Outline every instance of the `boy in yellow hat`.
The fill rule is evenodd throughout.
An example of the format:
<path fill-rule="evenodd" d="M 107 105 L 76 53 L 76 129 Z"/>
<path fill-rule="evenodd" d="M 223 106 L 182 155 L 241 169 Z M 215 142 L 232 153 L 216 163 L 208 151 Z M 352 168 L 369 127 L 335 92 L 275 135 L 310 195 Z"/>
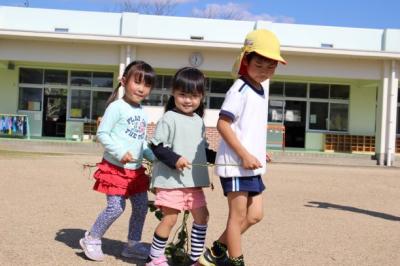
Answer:
<path fill-rule="evenodd" d="M 265 188 L 262 177 L 266 169 L 266 163 L 269 159 L 266 153 L 266 127 L 268 120 L 268 91 L 264 89 L 262 83 L 272 77 L 279 62 L 287 64 L 280 54 L 280 42 L 272 32 L 262 29 L 251 31 L 247 36 L 240 55 L 237 59 L 233 68 L 233 74 L 238 78 L 228 91 L 220 112 L 217 128 L 222 137 L 216 159 L 216 174 L 219 175 L 224 194 L 228 199 L 229 214 L 226 228 L 222 235 L 214 242 L 212 247 L 204 252 L 199 261 L 204 266 L 228 265 L 241 266 L 245 265 L 241 245 L 241 235 L 249 228 L 261 220 L 263 216 L 263 205 L 262 192 Z"/>

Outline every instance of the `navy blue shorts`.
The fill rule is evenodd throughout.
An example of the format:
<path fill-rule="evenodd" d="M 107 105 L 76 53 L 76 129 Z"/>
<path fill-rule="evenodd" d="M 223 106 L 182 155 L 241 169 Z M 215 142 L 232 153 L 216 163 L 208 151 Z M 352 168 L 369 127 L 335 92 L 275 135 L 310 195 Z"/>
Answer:
<path fill-rule="evenodd" d="M 249 197 L 255 196 L 261 193 L 265 188 L 262 179 L 260 175 L 255 175 L 257 176 L 239 177 L 220 177 L 220 179 L 223 191 L 225 196 L 230 192 L 248 192 Z"/>

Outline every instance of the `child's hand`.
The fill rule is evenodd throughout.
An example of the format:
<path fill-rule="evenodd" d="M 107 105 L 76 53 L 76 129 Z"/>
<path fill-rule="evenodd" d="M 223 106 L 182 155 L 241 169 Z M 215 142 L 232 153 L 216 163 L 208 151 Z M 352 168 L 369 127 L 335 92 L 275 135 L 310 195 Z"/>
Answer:
<path fill-rule="evenodd" d="M 127 152 L 122 158 L 120 161 L 123 165 L 124 164 L 134 161 L 134 159 L 131 154 L 130 152 Z"/>
<path fill-rule="evenodd" d="M 181 171 L 183 171 L 185 167 L 186 168 L 190 169 L 190 166 L 189 168 L 190 163 L 188 162 L 186 158 L 182 157 L 180 157 L 176 163 L 175 168 Z"/>
<path fill-rule="evenodd" d="M 271 155 L 267 153 L 266 156 L 266 162 L 271 162 L 272 160 L 272 156 Z"/>
<path fill-rule="evenodd" d="M 253 170 L 260 168 L 262 168 L 262 164 L 259 162 L 257 158 L 252 155 L 248 153 L 242 158 L 242 167 L 246 169 Z"/>

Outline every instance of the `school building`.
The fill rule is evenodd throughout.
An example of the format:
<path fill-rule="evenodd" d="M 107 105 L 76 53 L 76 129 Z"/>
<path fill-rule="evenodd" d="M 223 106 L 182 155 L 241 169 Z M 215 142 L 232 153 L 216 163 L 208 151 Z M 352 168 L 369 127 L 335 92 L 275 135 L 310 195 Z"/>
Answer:
<path fill-rule="evenodd" d="M 213 141 L 218 114 L 226 92 L 233 81 L 230 73 L 234 59 L 238 55 L 246 34 L 254 29 L 267 29 L 275 32 L 281 41 L 283 57 L 289 62 L 287 66 L 278 66 L 275 77 L 264 85 L 269 88 L 269 121 L 271 125 L 285 126 L 285 147 L 300 148 L 307 150 L 375 153 L 379 164 L 392 165 L 396 152 L 400 153 L 400 98 L 398 93 L 400 64 L 400 29 L 374 29 L 335 27 L 278 23 L 267 21 L 240 21 L 148 15 L 132 13 L 93 12 L 11 7 L 0 6 L 0 123 L 1 134 L 7 134 L 2 128 L 8 115 L 22 115 L 28 117 L 31 136 L 71 138 L 81 137 L 94 132 L 97 118 L 103 114 L 106 100 L 118 82 L 118 78 L 126 65 L 134 59 L 144 60 L 153 66 L 158 74 L 156 86 L 144 104 L 152 122 L 156 122 L 163 112 L 163 106 L 168 98 L 172 75 L 180 67 L 191 65 L 200 69 L 208 76 L 205 121 L 209 136 Z"/>

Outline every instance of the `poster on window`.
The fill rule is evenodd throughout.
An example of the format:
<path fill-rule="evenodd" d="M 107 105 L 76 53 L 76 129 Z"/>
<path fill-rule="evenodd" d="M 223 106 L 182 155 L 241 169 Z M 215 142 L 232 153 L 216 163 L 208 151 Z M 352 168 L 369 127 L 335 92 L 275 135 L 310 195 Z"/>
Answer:
<path fill-rule="evenodd" d="M 18 136 L 22 137 L 27 135 L 27 116 L 15 115 L 0 114 L 0 136 L 8 136 L 12 137 L 14 136 Z"/>
<path fill-rule="evenodd" d="M 301 114 L 299 110 L 286 110 L 285 117 L 285 121 L 294 122 L 301 122 Z"/>

